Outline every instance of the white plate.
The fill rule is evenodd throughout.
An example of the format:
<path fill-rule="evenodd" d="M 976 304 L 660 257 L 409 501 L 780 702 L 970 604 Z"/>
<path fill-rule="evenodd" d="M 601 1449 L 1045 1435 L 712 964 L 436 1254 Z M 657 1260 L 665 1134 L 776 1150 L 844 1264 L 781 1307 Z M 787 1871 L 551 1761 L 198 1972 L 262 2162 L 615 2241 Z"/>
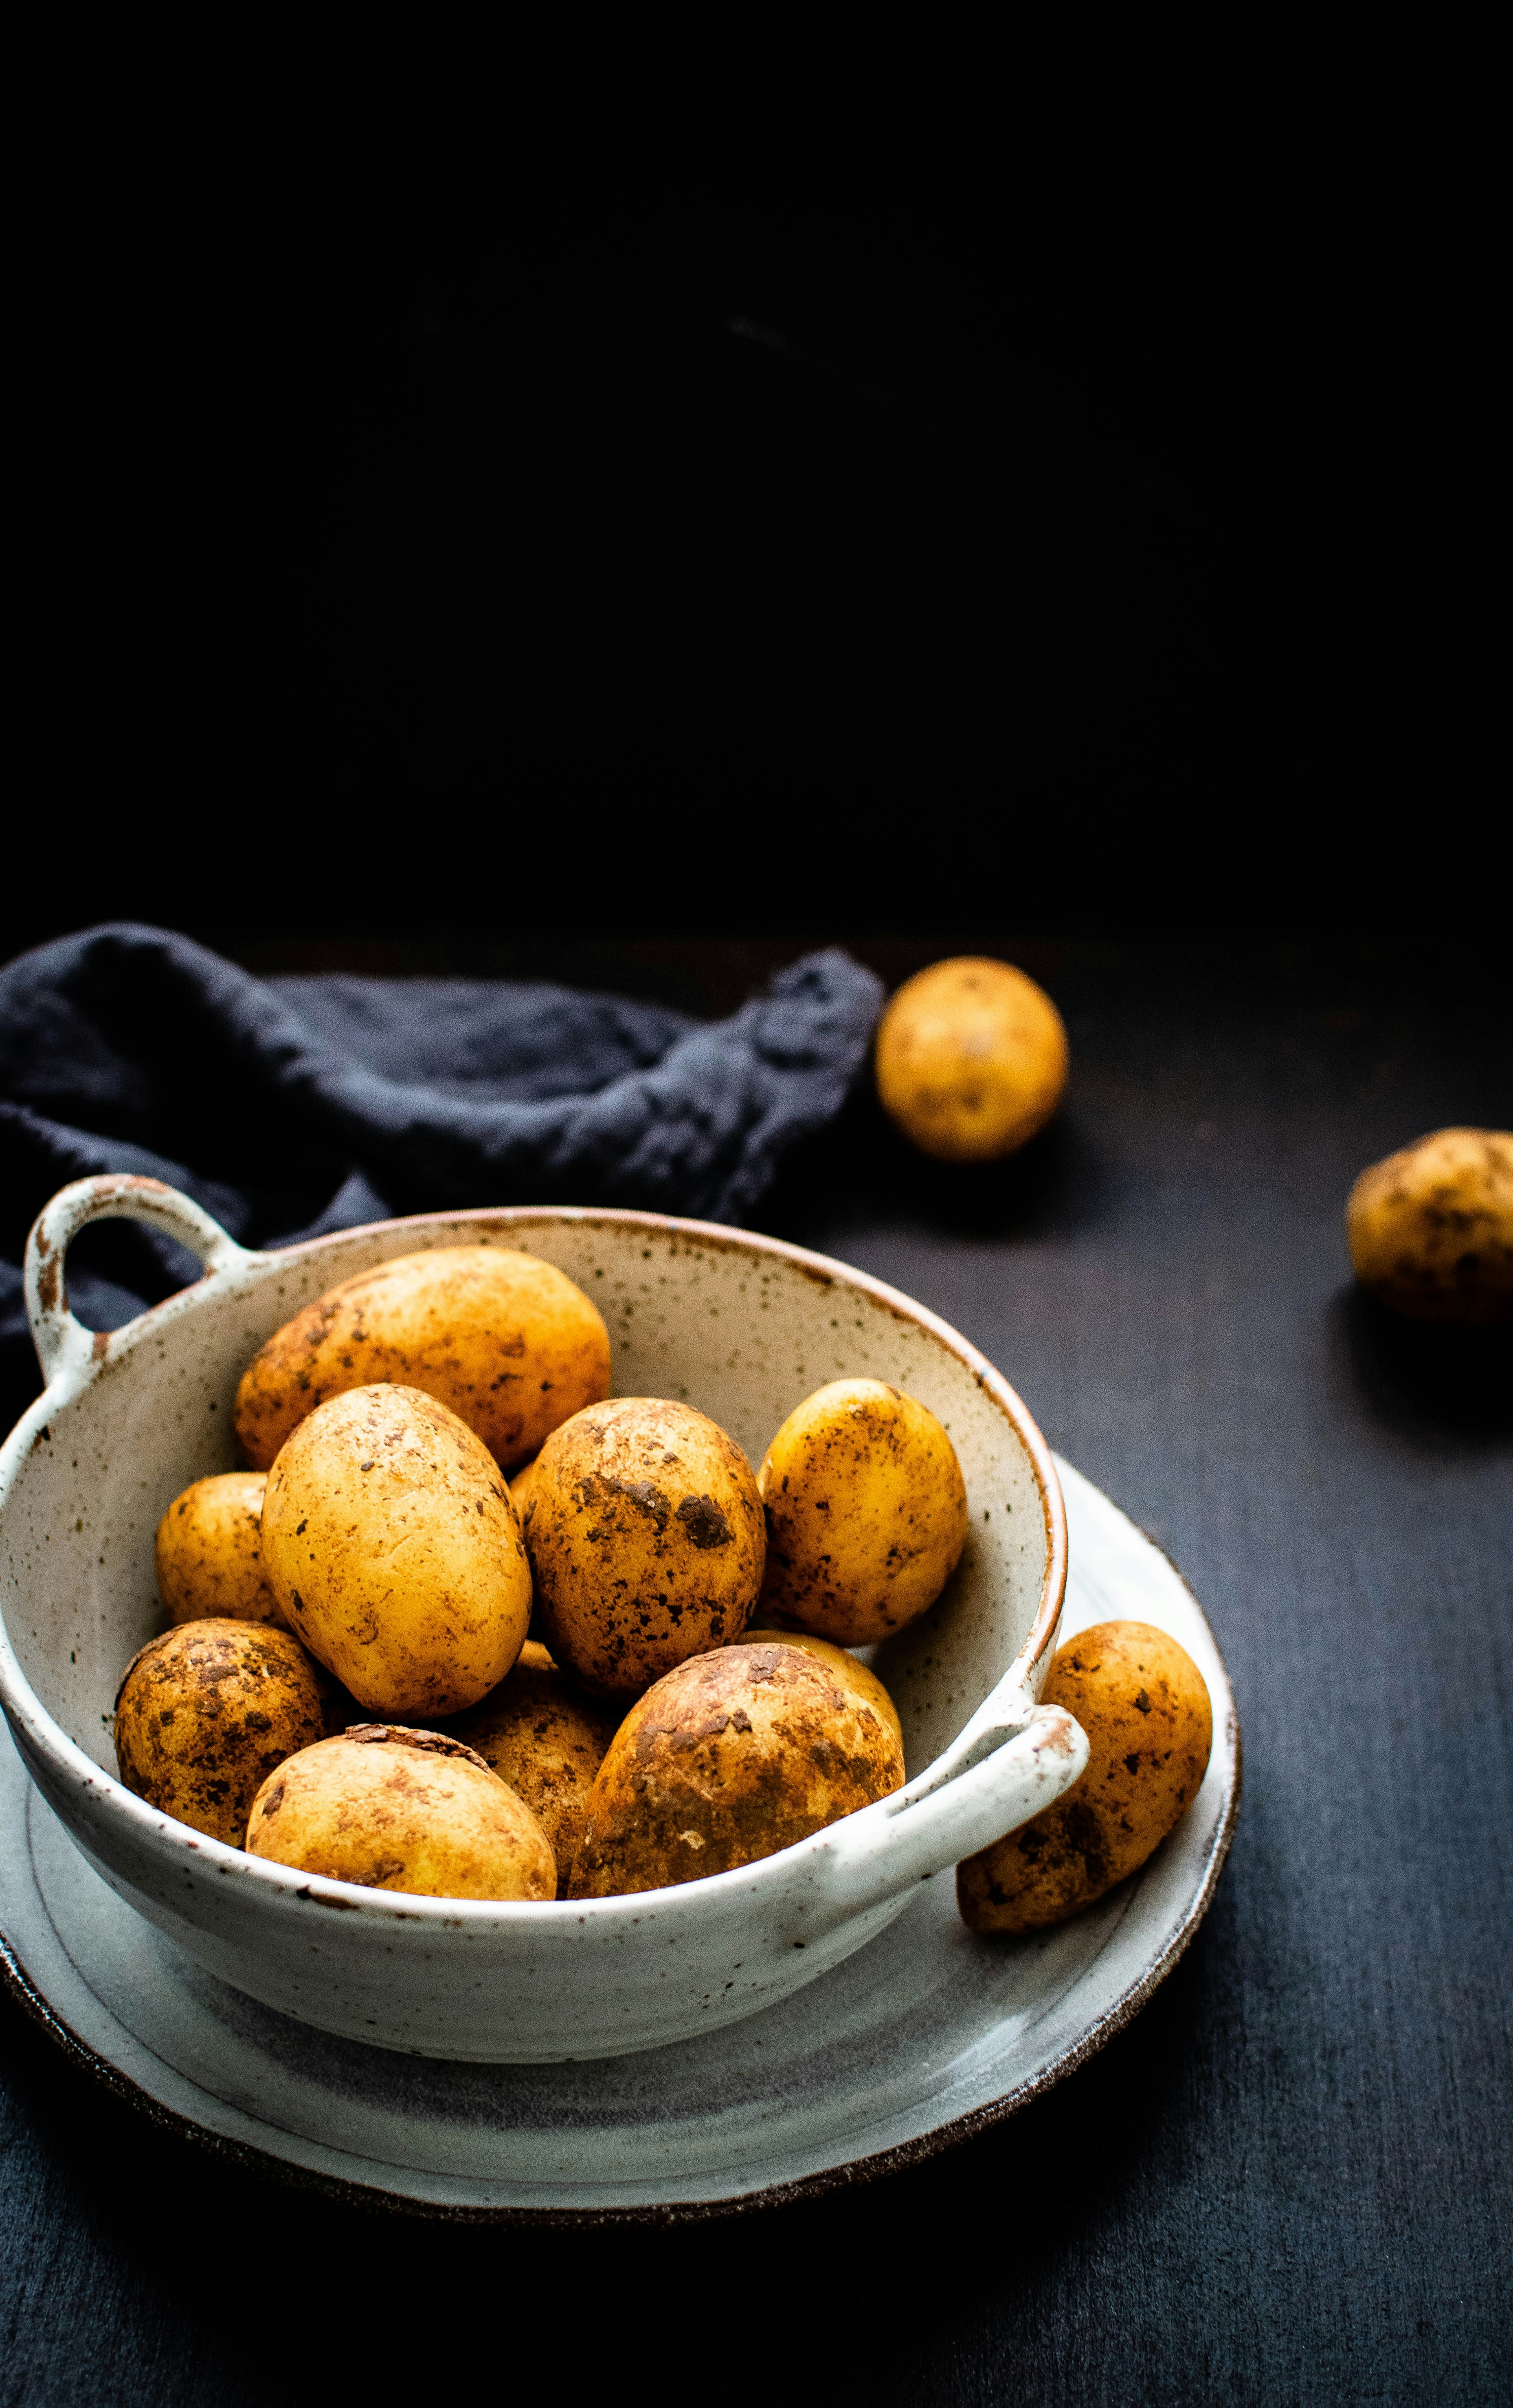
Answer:
<path fill-rule="evenodd" d="M 149 2113 L 264 2169 L 430 2214 L 499 2218 L 692 2215 L 754 2205 L 892 2169 L 1003 2116 L 1074 2068 L 1134 2014 L 1180 1955 L 1211 1899 L 1239 1806 L 1240 1734 L 1224 1667 L 1198 1603 L 1160 1549 L 1069 1465 L 1060 1462 L 1071 1532 L 1071 1568 L 1062 1637 L 1110 1617 L 1149 1620 L 1174 1635 L 1200 1665 L 1213 1698 L 1215 1742 L 1207 1775 L 1187 1817 L 1139 1874 L 1066 1926 L 1025 1939 L 981 1939 L 960 1924 L 949 1872 L 922 1885 L 918 1899 L 872 1943 L 786 2002 L 692 2042 L 607 2060 L 536 2066 L 446 2063 L 368 2048 L 291 2021 L 205 1973 L 113 1894 L 84 1861 L 29 1780 L 0 1726 L 0 1971 L 65 2048 Z"/>

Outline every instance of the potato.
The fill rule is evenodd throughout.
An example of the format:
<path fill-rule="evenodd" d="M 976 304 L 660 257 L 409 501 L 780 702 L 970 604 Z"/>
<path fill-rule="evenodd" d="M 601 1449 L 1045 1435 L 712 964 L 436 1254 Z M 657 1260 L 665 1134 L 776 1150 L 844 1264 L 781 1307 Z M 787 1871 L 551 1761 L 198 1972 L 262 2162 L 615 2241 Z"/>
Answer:
<path fill-rule="evenodd" d="M 933 1603 L 960 1558 L 968 1528 L 965 1485 L 949 1437 L 928 1408 L 880 1380 L 854 1379 L 828 1383 L 795 1409 L 770 1443 L 757 1479 L 765 1510 L 768 1548 L 762 1605 L 814 1633 L 848 1647 L 877 1641 L 914 1620 Z"/>
<path fill-rule="evenodd" d="M 527 1538 L 543 1634 L 556 1662 L 597 1695 L 635 1696 L 685 1658 L 740 1638 L 761 1585 L 765 1548 L 761 1499 L 747 1458 L 723 1430 L 692 1406 L 655 1398 L 621 1398 L 585 1409 L 546 1440 L 534 1473 Z"/>
<path fill-rule="evenodd" d="M 533 1483 L 537 1456 L 534 1456 L 509 1479 L 509 1492 L 524 1534 L 533 1492 Z M 542 1627 L 540 1613 L 535 1600 L 533 1575 L 533 1606 L 528 1636 L 533 1644 L 540 1641 Z"/>
<path fill-rule="evenodd" d="M 556 1896 L 556 1868 L 550 1843 L 530 1808 L 467 1747 L 444 1734 L 371 1723 L 320 1742 L 290 1758 L 258 1791 L 246 1829 L 247 1851 L 309 1873 L 387 1890 L 453 1899 L 550 1900 Z"/>
<path fill-rule="evenodd" d="M 120 1777 L 127 1788 L 167 1814 L 230 1845 L 240 1846 L 250 1808 L 261 1785 L 284 1759 L 322 1736 L 322 1701 L 315 1671 L 297 1640 L 283 1629 L 216 1616 L 178 1626 L 150 1641 L 128 1666 L 116 1699 L 114 1733 Z"/>
<path fill-rule="evenodd" d="M 368 1719 L 367 1710 L 327 1670 L 307 1649 L 307 1656 L 321 1696 L 324 1737 L 338 1736 L 354 1725 Z"/>
<path fill-rule="evenodd" d="M 420 1389 L 442 1401 L 478 1434 L 507 1469 L 534 1455 L 547 1435 L 579 1408 L 608 1394 L 610 1344 L 602 1316 L 587 1296 L 557 1268 L 507 1247 L 472 1243 L 398 1256 L 341 1283 L 311 1304 L 264 1343 L 242 1377 L 236 1403 L 236 1435 L 250 1465 L 265 1470 L 298 1423 L 321 1401 L 356 1387 L 386 1381 Z"/>
<path fill-rule="evenodd" d="M 1043 1698 L 1070 1711 L 1090 1740 L 1090 1759 L 1082 1777 L 1055 1805 L 958 1866 L 958 1905 L 964 1921 L 978 1932 L 1020 1932 L 1053 1925 L 1094 1900 L 1142 1865 L 1186 1812 L 1203 1780 L 1211 1748 L 1212 1714 L 1204 1677 L 1186 1652 L 1163 1631 L 1144 1623 L 1113 1620 L 1084 1631 L 1058 1651 L 1048 1677 Z"/>
<path fill-rule="evenodd" d="M 1513 1132 L 1451 1126 L 1433 1134 L 1365 1170 L 1353 1187 L 1347 1209 L 1348 1238 L 1354 1268 L 1362 1283 L 1393 1310 L 1415 1320 L 1480 1326 L 1513 1318 Z"/>
<path fill-rule="evenodd" d="M 813 1652 L 781 1641 L 727 1647 L 685 1662 L 658 1682 L 633 1708 L 616 1734 L 593 1784 L 567 1894 L 574 1899 L 642 1891 L 700 1879 L 770 1856 L 903 1785 L 903 1751 L 890 1723 Z"/>
<path fill-rule="evenodd" d="M 383 1384 L 352 1389 L 317 1407 L 287 1440 L 268 1477 L 263 1517 L 264 1552 L 270 1582 L 293 1630 L 366 1712 L 393 1718 L 437 1719 L 475 1703 L 500 1681 L 520 1652 L 531 1613 L 531 1582 L 522 1538 L 503 1477 L 482 1441 L 437 1399 L 414 1388 Z"/>
<path fill-rule="evenodd" d="M 238 1472 L 209 1477 L 193 1484 L 174 1500 L 159 1524 L 154 1546 L 159 1596 L 176 1624 L 213 1617 L 288 1626 L 266 1575 L 261 1545 L 261 1519 L 265 1474 Z"/>
<path fill-rule="evenodd" d="M 534 1476 L 538 1456 L 534 1456 L 510 1477 L 508 1484 L 512 1500 L 523 1526 L 533 1492 Z"/>
<path fill-rule="evenodd" d="M 571 1687 L 542 1645 L 528 1640 L 515 1667 L 490 1696 L 450 1725 L 450 1732 L 477 1754 L 532 1809 L 550 1842 L 558 1867 L 559 1895 L 565 1895 L 566 1880 L 580 1842 L 585 1806 L 596 1773 L 619 1725 L 619 1710 L 593 1703 Z"/>
<path fill-rule="evenodd" d="M 849 1689 L 857 1704 L 870 1707 L 892 1730 L 902 1751 L 903 1738 L 901 1722 L 894 1702 L 878 1676 L 846 1649 L 828 1641 L 799 1631 L 752 1628 L 746 1633 L 742 1644 L 785 1644 L 797 1647 L 829 1667 L 842 1686 Z"/>
<path fill-rule="evenodd" d="M 1015 968 L 989 957 L 946 959 L 917 974 L 897 991 L 882 1014 L 876 1044 L 876 1080 L 882 1106 L 908 1139 L 926 1154 L 957 1163 L 992 1161 L 1015 1152 L 1048 1122 L 1065 1090 L 1069 1059 L 1065 1027 L 1052 1001 L 1035 982 Z"/>

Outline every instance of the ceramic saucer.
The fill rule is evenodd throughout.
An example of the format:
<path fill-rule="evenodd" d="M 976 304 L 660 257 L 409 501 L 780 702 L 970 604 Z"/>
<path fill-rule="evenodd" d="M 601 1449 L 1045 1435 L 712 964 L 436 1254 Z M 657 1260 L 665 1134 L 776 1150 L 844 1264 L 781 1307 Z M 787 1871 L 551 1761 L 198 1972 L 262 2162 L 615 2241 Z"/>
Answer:
<path fill-rule="evenodd" d="M 1131 2018 L 1180 1956 L 1210 1900 L 1235 1826 L 1240 1788 L 1240 1734 L 1225 1670 L 1201 1608 L 1163 1552 L 1070 1465 L 1059 1463 L 1069 1519 L 1071 1568 L 1062 1637 L 1110 1617 L 1149 1620 L 1174 1635 L 1203 1670 L 1214 1704 L 1214 1753 L 1189 1815 L 1136 1877 L 1062 1928 L 1021 1939 L 980 1939 L 959 1922 L 951 1873 L 938 1875 L 876 1941 L 785 2002 L 693 2041 L 613 2059 L 533 2066 L 448 2063 L 369 2048 L 292 2021 L 205 1973 L 115 1895 L 78 1853 L 0 1734 L 0 1971 L 62 2045 L 146 2112 L 221 2151 L 308 2184 L 422 2214 L 484 2219 L 680 2217 L 748 2208 L 890 2171 L 999 2119 L 1069 2071 Z"/>

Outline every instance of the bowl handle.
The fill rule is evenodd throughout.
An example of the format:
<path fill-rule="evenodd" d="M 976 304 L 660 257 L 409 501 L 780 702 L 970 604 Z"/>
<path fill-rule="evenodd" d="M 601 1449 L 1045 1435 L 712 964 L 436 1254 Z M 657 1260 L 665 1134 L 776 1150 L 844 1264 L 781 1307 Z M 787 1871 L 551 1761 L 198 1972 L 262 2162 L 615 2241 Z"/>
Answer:
<path fill-rule="evenodd" d="M 59 1191 L 42 1210 L 28 1236 L 24 1268 L 26 1305 L 35 1345 L 46 1383 L 76 1386 L 108 1348 L 108 1333 L 88 1331 L 68 1307 L 64 1275 L 65 1254 L 73 1239 L 90 1221 L 123 1217 L 146 1224 L 188 1248 L 212 1275 L 254 1259 L 194 1202 L 172 1187 L 150 1178 L 123 1174 L 106 1174 L 75 1182 Z"/>
<path fill-rule="evenodd" d="M 1083 1774 L 1090 1756 L 1087 1737 L 1070 1713 L 1056 1705 L 1038 1705 L 1021 1721 L 1005 1722 L 1001 1707 L 991 1721 L 967 1727 L 948 1754 L 910 1784 L 834 1826 L 826 1890 L 830 1901 L 849 1917 L 978 1852 L 1051 1805 Z"/>

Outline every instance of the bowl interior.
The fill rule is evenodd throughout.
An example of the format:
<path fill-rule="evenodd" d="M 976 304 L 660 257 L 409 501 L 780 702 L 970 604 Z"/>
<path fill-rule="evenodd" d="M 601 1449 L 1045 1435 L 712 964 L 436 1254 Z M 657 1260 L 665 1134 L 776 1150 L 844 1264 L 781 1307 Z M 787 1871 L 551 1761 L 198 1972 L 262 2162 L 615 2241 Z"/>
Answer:
<path fill-rule="evenodd" d="M 871 1282 L 768 1240 L 635 1214 L 522 1211 L 429 1217 L 322 1239 L 176 1297 L 114 1337 L 96 1378 L 36 1439 L 7 1503 L 0 1567 L 6 1629 L 41 1704 L 95 1762 L 113 1774 L 112 1705 L 126 1661 L 164 1622 L 152 1569 L 154 1530 L 170 1499 L 193 1479 L 233 1467 L 232 1409 L 240 1372 L 259 1344 L 305 1303 L 346 1277 L 395 1254 L 454 1242 L 484 1242 L 528 1250 L 557 1264 L 595 1298 L 611 1331 L 615 1393 L 685 1399 L 714 1417 L 758 1464 L 771 1435 L 797 1402 L 827 1380 L 858 1374 L 887 1379 L 931 1407 L 949 1431 L 964 1469 L 971 1529 L 962 1566 L 935 1609 L 879 1652 L 877 1664 L 899 1703 L 911 1776 L 941 1752 L 1026 1647 L 1041 1604 L 1050 1551 L 1048 1508 L 1030 1448 L 980 1358 L 921 1312 Z"/>

